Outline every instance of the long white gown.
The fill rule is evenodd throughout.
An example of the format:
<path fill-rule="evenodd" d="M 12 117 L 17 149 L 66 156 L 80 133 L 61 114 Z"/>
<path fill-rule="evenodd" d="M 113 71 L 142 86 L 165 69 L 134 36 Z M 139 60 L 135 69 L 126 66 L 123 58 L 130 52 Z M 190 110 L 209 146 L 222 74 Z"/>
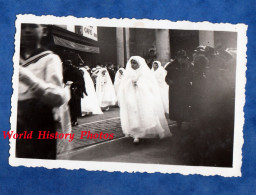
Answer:
<path fill-rule="evenodd" d="M 96 82 L 96 92 L 100 107 L 104 108 L 108 106 L 115 105 L 117 101 L 117 100 L 114 87 L 108 72 L 106 68 L 101 68 L 98 73 L 97 75 Z M 105 75 L 103 75 L 103 72 L 105 72 Z"/>
<path fill-rule="evenodd" d="M 121 82 L 125 74 L 125 69 L 124 68 L 120 68 L 116 73 L 114 82 L 114 86 L 116 94 L 117 97 L 118 95 L 118 93 Z M 122 71 L 122 74 L 119 72 Z"/>
<path fill-rule="evenodd" d="M 91 113 L 96 115 L 97 114 L 103 114 L 103 112 L 101 110 L 98 100 L 94 86 L 94 85 L 89 73 L 88 72 L 85 68 L 81 68 L 84 74 L 83 75 L 84 78 L 87 95 L 88 96 L 84 95 L 84 96 L 81 100 L 81 109 L 82 113 Z"/>
<path fill-rule="evenodd" d="M 119 91 L 118 99 L 120 104 L 120 116 L 122 129 L 124 134 L 129 135 L 134 138 L 149 138 L 158 137 L 162 138 L 171 135 L 166 118 L 165 117 L 163 104 L 162 104 L 158 85 L 153 74 L 148 67 L 145 61 L 142 57 L 137 56 L 133 56 L 128 60 L 126 67 L 126 73 L 122 81 Z M 135 70 L 131 68 L 131 60 L 135 60 L 139 64 L 139 68 Z"/>
<path fill-rule="evenodd" d="M 162 67 L 161 62 L 157 61 L 154 61 L 153 64 L 156 63 L 158 64 L 158 67 L 155 71 L 153 67 L 152 67 L 151 71 L 154 73 L 156 80 L 160 89 L 161 96 L 164 107 L 165 113 L 169 113 L 169 87 L 165 80 L 166 74 L 167 76 L 167 71 Z"/>

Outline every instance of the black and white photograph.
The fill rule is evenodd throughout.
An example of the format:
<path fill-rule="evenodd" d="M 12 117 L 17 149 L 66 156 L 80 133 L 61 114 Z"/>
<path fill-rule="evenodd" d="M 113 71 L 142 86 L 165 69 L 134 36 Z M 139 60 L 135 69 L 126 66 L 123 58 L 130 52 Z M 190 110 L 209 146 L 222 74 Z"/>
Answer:
<path fill-rule="evenodd" d="M 244 115 L 243 108 L 245 100 L 246 42 L 246 29 L 244 25 L 180 22 L 125 19 L 103 19 L 44 16 L 18 15 L 16 22 L 13 86 L 11 128 L 10 135 L 11 146 L 9 163 L 14 166 L 22 165 L 36 167 L 77 169 L 113 171 L 129 171 L 212 175 L 241 176 Z"/>

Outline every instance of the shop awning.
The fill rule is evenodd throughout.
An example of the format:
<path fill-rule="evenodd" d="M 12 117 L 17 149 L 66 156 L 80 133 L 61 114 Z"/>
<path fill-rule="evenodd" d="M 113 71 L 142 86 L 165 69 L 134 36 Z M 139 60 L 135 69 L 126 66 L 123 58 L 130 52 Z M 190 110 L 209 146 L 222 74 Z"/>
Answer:
<path fill-rule="evenodd" d="M 53 35 L 53 39 L 55 44 L 60 46 L 76 50 L 86 52 L 93 53 L 97 53 L 101 52 L 99 51 L 99 47 L 92 46 L 86 45 L 79 43 L 74 42 L 69 40 L 64 39 L 60 37 Z"/>

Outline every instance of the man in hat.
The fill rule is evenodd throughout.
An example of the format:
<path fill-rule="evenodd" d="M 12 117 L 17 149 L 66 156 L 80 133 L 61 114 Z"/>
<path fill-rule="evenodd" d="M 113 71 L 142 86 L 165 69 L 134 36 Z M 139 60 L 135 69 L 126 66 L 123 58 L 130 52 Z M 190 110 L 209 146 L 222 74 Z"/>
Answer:
<path fill-rule="evenodd" d="M 177 54 L 175 60 L 168 65 L 166 69 L 167 71 L 166 81 L 169 86 L 169 118 L 172 120 L 176 121 L 179 128 L 181 127 L 182 122 L 188 119 L 189 109 L 189 100 L 188 95 L 189 97 L 191 87 L 190 80 L 190 64 L 185 50 L 181 50 L 177 52 Z"/>
<path fill-rule="evenodd" d="M 64 71 L 64 82 L 72 81 L 73 82 L 71 85 L 71 98 L 69 102 L 70 112 L 71 116 L 72 126 L 77 126 L 78 124 L 77 120 L 78 116 L 81 116 L 81 98 L 83 98 L 84 94 L 87 95 L 85 86 L 85 82 L 84 80 L 82 71 L 79 70 L 79 68 L 73 65 L 71 60 L 66 60 L 64 63 L 65 70 Z"/>

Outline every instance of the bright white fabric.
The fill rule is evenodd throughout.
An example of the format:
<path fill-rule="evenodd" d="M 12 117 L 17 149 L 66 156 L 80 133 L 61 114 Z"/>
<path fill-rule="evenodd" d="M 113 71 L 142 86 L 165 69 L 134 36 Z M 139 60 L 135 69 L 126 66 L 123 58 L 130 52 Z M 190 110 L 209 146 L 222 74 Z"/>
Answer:
<path fill-rule="evenodd" d="M 120 86 L 119 92 L 118 99 L 120 106 L 120 116 L 123 133 L 135 138 L 147 138 L 158 137 L 162 138 L 171 135 L 166 118 L 165 119 L 164 109 L 160 95 L 159 88 L 157 83 L 153 74 L 148 67 L 144 59 L 138 56 L 133 56 L 128 60 L 126 67 L 126 72 L 124 77 Z M 139 68 L 135 70 L 131 68 L 131 61 L 132 59 L 137 61 L 139 65 Z"/>
<path fill-rule="evenodd" d="M 63 78 L 62 73 L 62 62 L 58 56 L 49 51 L 45 51 L 37 55 L 26 60 L 23 60 L 23 65 L 32 61 L 30 65 L 24 68 L 22 65 L 19 68 L 19 94 L 18 98 L 20 102 L 21 101 L 37 97 L 37 94 L 39 94 L 41 101 L 51 106 L 61 106 L 64 102 L 64 91 L 62 87 L 62 83 Z M 49 53 L 47 56 L 43 57 L 37 61 L 33 63 L 33 59 L 42 55 L 47 54 L 45 53 Z"/>
<path fill-rule="evenodd" d="M 164 69 L 168 69 L 166 68 L 175 60 L 171 59 L 170 58 L 170 62 L 167 62 L 163 67 Z"/>
<path fill-rule="evenodd" d="M 98 74 L 97 73 L 96 84 L 96 92 L 99 103 L 102 108 L 116 104 L 117 100 L 114 87 L 108 72 L 106 68 L 100 68 Z M 105 75 L 102 74 L 103 71 L 105 71 Z"/>
<path fill-rule="evenodd" d="M 63 133 L 71 133 L 72 131 L 71 119 L 69 109 L 68 103 L 71 98 L 71 95 L 70 86 L 66 86 L 64 87 L 65 95 L 65 103 L 61 106 L 59 108 L 60 120 L 61 126 Z"/>
<path fill-rule="evenodd" d="M 164 65 L 164 69 L 166 69 L 170 64 L 170 62 L 168 62 Z"/>
<path fill-rule="evenodd" d="M 94 85 L 89 73 L 88 72 L 85 68 L 81 68 L 84 74 L 83 75 L 84 78 L 87 95 L 88 96 L 84 95 L 84 96 L 81 100 L 81 109 L 82 113 L 91 112 L 93 113 L 91 114 L 103 114 L 103 112 L 101 110 L 98 100 L 94 86 Z"/>
<path fill-rule="evenodd" d="M 124 68 L 120 68 L 116 73 L 114 82 L 114 86 L 116 94 L 116 96 L 118 96 L 118 92 L 119 90 L 120 84 L 125 74 L 125 69 Z M 123 73 L 123 74 L 120 73 L 120 69 Z"/>
<path fill-rule="evenodd" d="M 41 101 L 53 107 L 52 111 L 55 120 L 60 122 L 61 126 L 63 132 L 71 132 L 72 128 L 71 126 L 68 106 L 68 102 L 70 98 L 70 88 L 64 88 L 63 84 L 62 67 L 62 63 L 59 57 L 50 51 L 45 51 L 26 60 L 21 59 L 21 65 L 19 68 L 19 74 L 20 78 L 19 85 L 19 94 L 18 98 L 20 102 L 21 101 L 37 97 L 37 91 L 43 91 L 40 96 Z M 43 55 L 48 54 L 37 61 L 33 63 L 33 60 Z M 32 62 L 30 65 L 25 68 L 24 69 L 23 65 L 29 63 Z"/>
<path fill-rule="evenodd" d="M 165 80 L 166 74 L 167 76 L 167 71 L 162 67 L 161 62 L 157 61 L 154 61 L 153 64 L 156 63 L 158 64 L 158 67 L 155 71 L 153 67 L 152 67 L 151 71 L 153 72 L 157 82 L 160 89 L 161 96 L 164 107 L 165 113 L 169 113 L 169 87 L 166 82 Z"/>

